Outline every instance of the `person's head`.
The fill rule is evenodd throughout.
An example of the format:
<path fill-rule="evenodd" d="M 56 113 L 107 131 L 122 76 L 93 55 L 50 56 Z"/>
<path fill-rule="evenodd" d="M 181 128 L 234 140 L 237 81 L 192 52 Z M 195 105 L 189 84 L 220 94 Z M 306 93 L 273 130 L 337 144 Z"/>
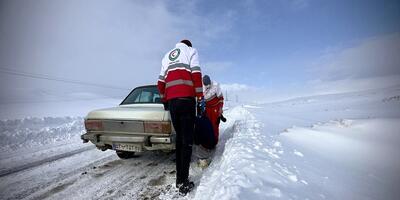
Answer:
<path fill-rule="evenodd" d="M 209 87 L 211 84 L 211 80 L 209 76 L 208 75 L 204 75 L 206 76 L 203 76 L 203 84 L 207 87 Z"/>
<path fill-rule="evenodd" d="M 185 39 L 183 40 L 181 40 L 180 43 L 183 43 L 190 47 L 192 47 L 192 44 L 189 40 Z"/>

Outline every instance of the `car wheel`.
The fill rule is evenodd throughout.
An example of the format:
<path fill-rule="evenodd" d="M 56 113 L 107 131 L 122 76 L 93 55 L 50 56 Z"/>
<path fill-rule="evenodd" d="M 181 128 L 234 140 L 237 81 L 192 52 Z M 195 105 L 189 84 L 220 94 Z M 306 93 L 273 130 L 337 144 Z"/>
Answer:
<path fill-rule="evenodd" d="M 127 159 L 135 157 L 135 152 L 120 151 L 116 151 L 117 156 L 122 159 Z"/>

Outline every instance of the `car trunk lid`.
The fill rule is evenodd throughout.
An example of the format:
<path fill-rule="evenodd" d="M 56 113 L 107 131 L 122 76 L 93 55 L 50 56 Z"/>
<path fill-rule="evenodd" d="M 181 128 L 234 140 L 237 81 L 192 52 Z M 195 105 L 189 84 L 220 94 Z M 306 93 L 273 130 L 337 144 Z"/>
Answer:
<path fill-rule="evenodd" d="M 129 105 L 122 105 L 117 107 L 95 110 L 89 113 L 86 118 L 88 119 L 111 120 L 134 121 L 138 120 L 141 121 L 165 121 L 169 120 L 169 116 L 168 112 L 164 110 L 162 104 L 131 104 Z"/>

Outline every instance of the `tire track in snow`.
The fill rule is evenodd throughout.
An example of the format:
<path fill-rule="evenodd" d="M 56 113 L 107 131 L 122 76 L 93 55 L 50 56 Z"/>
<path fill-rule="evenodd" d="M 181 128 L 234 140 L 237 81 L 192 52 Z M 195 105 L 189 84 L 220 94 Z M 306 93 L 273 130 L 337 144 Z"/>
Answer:
<path fill-rule="evenodd" d="M 9 169 L 1 170 L 0 173 L 0 177 L 6 176 L 11 174 L 19 172 L 27 169 L 32 168 L 51 162 L 68 157 L 72 156 L 76 154 L 91 150 L 95 148 L 95 146 L 87 146 L 89 147 L 85 147 L 81 148 L 68 152 L 57 155 L 56 155 L 40 160 L 30 163 L 29 163 L 19 166 Z"/>
<path fill-rule="evenodd" d="M 82 172 L 90 168 L 90 166 L 97 165 L 116 159 L 116 155 L 108 155 L 80 163 L 75 162 L 78 157 L 78 161 L 82 161 L 80 157 L 85 157 L 85 155 L 77 153 L 75 155 L 59 159 L 53 162 L 41 165 L 36 168 L 30 168 L 27 170 L 16 173 L 9 176 L 0 177 L 0 190 L 3 190 L 0 194 L 0 199 L 37 199 L 38 194 L 43 194 L 43 191 L 56 187 L 70 181 L 75 177 L 79 176 Z M 69 162 L 75 165 L 81 165 L 74 168 L 64 168 L 63 171 L 59 171 L 59 166 L 64 164 Z M 94 149 L 91 151 L 98 151 Z"/>
<path fill-rule="evenodd" d="M 172 184 L 171 181 L 166 180 L 169 178 L 173 178 L 173 184 L 175 181 L 175 174 L 171 175 L 174 177 L 166 177 L 169 175 L 171 176 L 170 170 L 171 171 L 175 169 L 175 163 L 171 161 L 172 155 L 155 155 L 151 161 L 141 166 L 136 166 L 143 169 L 138 172 L 133 171 L 126 175 L 127 178 L 123 181 L 116 187 L 114 192 L 107 194 L 103 195 L 98 199 L 118 199 L 122 198 L 139 199 L 146 199 L 146 197 L 152 199 L 160 195 L 160 191 L 168 186 Z"/>
<path fill-rule="evenodd" d="M 72 175 L 53 182 L 52 184 L 29 196 L 29 198 L 36 199 L 40 199 L 43 197 L 55 199 L 142 199 L 148 196 L 155 196 L 160 195 L 161 191 L 173 183 L 175 183 L 175 174 L 173 173 L 175 169 L 175 164 L 172 160 L 173 154 L 168 154 L 152 152 L 147 152 L 139 157 L 125 160 L 114 157 L 112 160 L 94 165 Z"/>

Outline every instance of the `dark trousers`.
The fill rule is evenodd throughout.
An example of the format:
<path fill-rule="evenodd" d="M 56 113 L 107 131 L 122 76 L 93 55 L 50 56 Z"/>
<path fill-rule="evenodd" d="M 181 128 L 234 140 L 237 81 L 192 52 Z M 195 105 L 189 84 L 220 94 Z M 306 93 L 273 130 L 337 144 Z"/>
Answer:
<path fill-rule="evenodd" d="M 196 107 L 194 98 L 177 98 L 169 101 L 169 108 L 172 120 L 172 122 L 176 132 L 176 166 L 177 176 L 176 183 L 179 184 L 184 182 L 188 180 L 190 163 L 191 159 L 193 140 L 194 131 L 195 115 L 195 107 Z"/>

